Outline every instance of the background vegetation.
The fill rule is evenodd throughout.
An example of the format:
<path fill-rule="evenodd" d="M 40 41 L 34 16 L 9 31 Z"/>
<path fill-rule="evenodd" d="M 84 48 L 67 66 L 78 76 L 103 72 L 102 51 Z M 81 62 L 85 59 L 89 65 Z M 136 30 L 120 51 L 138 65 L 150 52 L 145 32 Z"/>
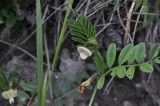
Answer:
<path fill-rule="evenodd" d="M 98 60 L 105 58 L 106 52 L 109 48 L 115 48 L 117 54 L 119 54 L 123 48 L 130 42 L 135 45 L 142 44 L 140 45 L 145 45 L 144 60 L 148 60 L 147 54 L 152 46 L 158 42 L 160 42 L 160 19 L 159 21 L 160 4 L 159 0 L 100 0 L 73 0 L 73 5 L 71 0 L 38 0 L 34 1 L 22 0 L 1 0 L 0 3 L 0 71 L 1 78 L 0 93 L 11 88 L 16 88 L 18 91 L 18 95 L 15 99 L 14 106 L 44 106 L 45 102 L 47 106 L 87 106 L 91 98 L 92 92 L 97 83 L 95 79 L 84 91 L 84 93 L 80 93 L 79 86 L 86 80 L 97 72 L 97 64 L 102 63 L 101 70 L 107 66 L 112 67 L 113 62 L 105 64 Z M 143 67 L 134 69 L 137 71 L 132 80 L 127 79 L 133 76 L 123 79 L 115 78 L 111 76 L 107 76 L 102 89 L 97 92 L 92 105 L 95 106 L 160 106 L 160 83 L 159 85 L 160 77 L 160 68 L 158 64 L 153 63 L 154 70 L 150 75 L 137 70 L 144 70 Z M 90 39 L 83 42 L 78 39 L 79 43 L 74 42 L 78 40 L 73 38 L 73 30 L 71 22 L 75 19 L 75 21 L 81 12 L 88 21 L 89 19 L 89 24 L 93 25 L 92 31 L 88 32 L 87 33 Z M 77 51 L 77 44 L 87 44 L 91 50 L 96 45 L 101 54 L 100 59 L 95 57 L 85 60 L 81 60 Z M 0 105 L 5 106 L 10 106 L 9 102 L 2 97 L 0 97 Z M 125 62 L 121 59 L 118 60 L 118 56 L 117 56 L 115 64 L 122 64 Z M 121 74 L 117 77 L 123 77 L 123 73 Z M 95 44 L 95 38 L 96 37 L 97 41 Z M 95 45 L 91 47 L 89 44 Z M 109 55 L 106 60 L 111 56 L 107 53 Z M 99 88 L 102 87 L 100 83 Z M 96 35 L 93 38 L 92 35 Z M 96 61 L 94 65 L 93 61 Z M 139 42 L 144 42 L 143 44 Z"/>

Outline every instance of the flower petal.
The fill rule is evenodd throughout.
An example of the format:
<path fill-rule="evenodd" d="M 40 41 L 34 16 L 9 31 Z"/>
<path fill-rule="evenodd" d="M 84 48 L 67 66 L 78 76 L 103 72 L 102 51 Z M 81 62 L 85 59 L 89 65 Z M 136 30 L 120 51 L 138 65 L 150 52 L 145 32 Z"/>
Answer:
<path fill-rule="evenodd" d="M 10 90 L 2 92 L 2 96 L 4 99 L 8 99 L 13 98 L 17 96 L 17 89 L 13 90 L 14 89 L 10 89 Z"/>
<path fill-rule="evenodd" d="M 14 103 L 14 98 L 10 98 L 9 101 L 10 104 Z"/>
<path fill-rule="evenodd" d="M 80 46 L 78 46 L 77 50 L 78 50 L 79 55 L 80 54 L 81 59 L 84 59 L 82 60 L 88 59 L 86 58 L 92 55 L 92 52 L 88 49 L 84 47 Z"/>

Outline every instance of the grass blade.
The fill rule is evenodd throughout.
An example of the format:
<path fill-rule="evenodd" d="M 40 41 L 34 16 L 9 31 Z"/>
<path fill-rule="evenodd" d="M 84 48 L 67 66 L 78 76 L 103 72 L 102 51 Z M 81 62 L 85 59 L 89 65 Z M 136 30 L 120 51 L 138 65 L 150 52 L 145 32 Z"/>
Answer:
<path fill-rule="evenodd" d="M 37 34 L 36 32 L 37 39 L 36 37 L 37 43 L 36 47 L 37 45 L 37 73 L 38 75 L 37 74 L 38 78 L 38 102 L 39 106 L 40 106 L 41 96 L 42 87 L 43 83 L 43 39 L 42 26 L 42 22 L 41 7 L 40 0 L 36 0 L 36 28 Z"/>

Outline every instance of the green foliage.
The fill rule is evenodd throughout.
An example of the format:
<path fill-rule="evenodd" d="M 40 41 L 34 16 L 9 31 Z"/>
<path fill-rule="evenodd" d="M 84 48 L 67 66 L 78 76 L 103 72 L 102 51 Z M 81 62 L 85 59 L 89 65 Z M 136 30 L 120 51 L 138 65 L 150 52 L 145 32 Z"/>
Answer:
<path fill-rule="evenodd" d="M 83 98 L 80 92 L 78 91 L 76 91 L 72 94 L 75 96 L 80 99 L 84 99 Z"/>
<path fill-rule="evenodd" d="M 115 61 L 116 55 L 116 45 L 113 43 L 111 44 L 110 45 L 108 48 L 106 56 L 106 59 L 108 67 L 111 68 L 113 65 Z"/>
<path fill-rule="evenodd" d="M 135 47 L 134 47 L 129 51 L 128 58 L 127 62 L 128 60 L 128 64 L 130 64 L 134 62 L 135 60 Z"/>
<path fill-rule="evenodd" d="M 55 103 L 55 106 L 64 106 L 63 103 L 63 101 L 59 100 L 58 99 Z"/>
<path fill-rule="evenodd" d="M 99 79 L 97 84 L 97 88 L 100 89 L 103 87 L 105 80 L 105 76 L 102 75 Z"/>
<path fill-rule="evenodd" d="M 23 88 L 24 91 L 28 91 L 34 93 L 38 92 L 37 91 L 37 85 L 35 83 L 31 82 L 23 84 L 19 85 Z"/>
<path fill-rule="evenodd" d="M 138 7 L 139 9 L 142 4 L 142 0 L 137 0 L 134 8 L 134 11 L 137 11 L 138 9 Z"/>
<path fill-rule="evenodd" d="M 9 86 L 10 85 L 11 88 L 16 89 L 19 85 L 17 81 L 17 79 L 13 78 L 12 77 L 12 81 L 11 79 Z"/>
<path fill-rule="evenodd" d="M 134 66 L 130 66 L 127 70 L 126 72 L 126 76 L 130 79 L 133 79 L 135 71 L 135 67 Z"/>
<path fill-rule="evenodd" d="M 8 90 L 9 88 L 9 83 L 5 75 L 1 69 L 0 72 L 0 91 Z"/>
<path fill-rule="evenodd" d="M 142 62 L 143 58 L 144 60 L 145 50 L 145 44 L 143 43 L 139 43 L 139 44 L 135 46 L 135 58 L 138 63 Z"/>
<path fill-rule="evenodd" d="M 160 43 L 157 43 L 151 47 L 149 51 L 149 59 L 155 59 L 153 58 L 157 57 L 158 53 L 160 50 Z"/>
<path fill-rule="evenodd" d="M 158 64 L 160 64 L 160 59 L 155 59 L 154 62 Z"/>
<path fill-rule="evenodd" d="M 94 54 L 94 58 L 93 56 L 94 62 L 99 73 L 102 74 L 104 73 L 105 67 L 104 61 L 102 56 L 101 55 L 99 51 L 95 51 Z"/>
<path fill-rule="evenodd" d="M 143 0 L 142 5 L 143 3 L 144 8 L 144 12 L 147 13 L 149 12 L 149 5 L 148 0 Z M 145 26 L 149 23 L 146 21 L 150 21 L 149 17 L 146 15 L 144 17 L 144 26 Z"/>
<path fill-rule="evenodd" d="M 140 69 L 144 72 L 146 73 L 150 73 L 153 72 L 153 66 L 147 62 L 148 63 L 144 63 L 140 65 Z"/>
<path fill-rule="evenodd" d="M 1 12 L 1 14 L 5 20 L 5 23 L 8 28 L 12 28 L 15 24 L 16 22 L 16 18 L 13 13 L 13 12 L 10 11 L 6 9 L 2 9 Z"/>
<path fill-rule="evenodd" d="M 56 97 L 59 97 L 61 95 L 61 91 L 57 83 L 54 83 L 54 87 L 53 92 Z"/>
<path fill-rule="evenodd" d="M 116 71 L 118 79 L 119 78 L 124 78 L 126 74 L 126 68 L 127 67 L 121 66 L 116 69 L 118 71 Z"/>
<path fill-rule="evenodd" d="M 90 77 L 89 76 L 86 71 L 78 71 L 76 74 L 75 80 L 79 85 L 81 83 L 83 79 Z"/>
<path fill-rule="evenodd" d="M 112 69 L 111 72 L 111 76 L 115 77 L 117 74 L 116 70 L 117 71 L 116 69 Z"/>
<path fill-rule="evenodd" d="M 135 68 L 138 67 L 139 67 L 142 72 L 149 73 L 153 72 L 153 67 L 150 63 L 154 61 L 156 63 L 160 64 L 160 57 L 157 58 L 158 55 L 160 51 L 160 44 L 158 43 L 154 44 L 150 49 L 148 54 L 149 60 L 145 62 L 143 62 L 144 60 L 144 56 L 146 51 L 145 50 L 145 45 L 144 43 L 140 43 L 134 46 L 131 44 L 126 45 L 121 51 L 118 57 L 118 63 L 119 65 L 115 67 L 111 68 L 113 65 L 115 61 L 116 55 L 116 45 L 112 43 L 112 44 L 109 45 L 106 56 L 107 64 L 107 66 L 110 68 L 104 74 L 102 73 L 97 83 L 97 88 L 100 89 L 103 87 L 105 80 L 105 76 L 103 75 L 107 75 L 110 71 L 111 76 L 118 77 L 118 78 L 122 78 L 127 77 L 129 79 L 133 79 L 135 72 Z M 99 52 L 96 55 L 98 54 L 98 56 L 94 57 L 94 63 L 96 63 L 96 66 L 97 70 L 98 70 L 103 67 L 103 59 Z M 137 62 L 138 63 L 133 63 L 134 61 L 135 59 Z M 128 61 L 128 64 L 125 62 Z"/>
<path fill-rule="evenodd" d="M 29 99 L 30 97 L 28 94 L 22 91 L 18 91 L 18 92 L 17 96 L 21 99 Z"/>
<path fill-rule="evenodd" d="M 72 40 L 73 40 L 83 45 L 84 46 L 94 46 L 96 47 L 92 48 L 94 52 L 93 56 L 93 60 L 95 64 L 97 70 L 100 76 L 97 82 L 97 88 L 100 89 L 104 86 L 105 80 L 105 76 L 109 74 L 110 72 L 111 76 L 112 76 L 120 78 L 124 78 L 126 77 L 131 80 L 134 76 L 135 75 L 136 67 L 140 67 L 139 68 L 142 72 L 149 73 L 153 72 L 153 67 L 150 63 L 154 62 L 160 64 L 160 57 L 157 57 L 160 51 L 160 43 L 157 43 L 155 44 L 150 48 L 148 53 L 145 52 L 147 52 L 144 41 L 134 46 L 133 44 L 127 44 L 121 51 L 118 57 L 116 53 L 116 44 L 112 43 L 109 46 L 106 52 L 106 63 L 105 63 L 101 54 L 97 49 L 98 48 L 97 43 L 96 36 L 95 38 L 96 33 L 95 29 L 92 25 L 83 15 L 84 14 L 80 14 L 77 20 L 71 19 L 69 22 L 70 30 L 71 28 Z M 140 0 L 139 3 L 143 3 L 145 11 L 148 11 L 148 1 L 146 0 Z M 135 11 L 140 8 L 141 4 L 136 3 L 136 7 Z M 91 106 L 93 99 L 93 95 L 94 97 L 95 93 L 96 90 L 95 89 L 91 99 L 90 104 Z M 118 62 L 116 63 L 116 55 L 118 58 Z M 118 64 L 118 66 L 113 67 L 114 64 Z M 148 20 L 146 16 L 145 17 L 144 21 Z M 147 61 L 145 57 L 147 57 L 149 58 Z M 109 71 L 105 71 L 106 68 Z"/>
<path fill-rule="evenodd" d="M 91 22 L 86 19 L 82 13 L 78 16 L 80 17 L 76 20 L 72 19 L 69 21 L 70 30 L 71 28 L 72 40 L 73 40 L 81 44 L 86 45 L 97 45 L 97 41 L 95 35 L 96 35 L 96 31 L 94 27 L 92 26 Z"/>
<path fill-rule="evenodd" d="M 4 22 L 2 16 L 0 14 L 0 24 L 3 24 Z"/>
<path fill-rule="evenodd" d="M 67 91 L 71 90 L 71 86 L 70 82 L 66 79 L 63 80 L 63 86 L 64 84 L 65 91 Z"/>
<path fill-rule="evenodd" d="M 118 59 L 119 66 L 120 65 L 126 62 L 129 56 L 130 50 L 132 49 L 133 45 L 131 44 L 126 45 L 121 51 Z"/>

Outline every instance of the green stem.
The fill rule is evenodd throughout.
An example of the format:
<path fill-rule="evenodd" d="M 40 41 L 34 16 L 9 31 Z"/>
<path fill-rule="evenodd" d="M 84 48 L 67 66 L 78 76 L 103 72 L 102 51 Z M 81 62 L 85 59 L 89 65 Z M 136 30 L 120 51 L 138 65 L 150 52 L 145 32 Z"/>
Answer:
<path fill-rule="evenodd" d="M 68 8 L 66 13 L 64 21 L 61 32 L 59 37 L 57 46 L 56 47 L 54 58 L 53 57 L 52 71 L 54 71 L 54 68 L 57 62 L 57 60 L 61 46 L 64 39 L 64 34 L 66 30 L 67 26 L 68 19 L 70 11 L 70 8 Z"/>
<path fill-rule="evenodd" d="M 53 60 L 53 61 L 52 65 L 51 70 L 48 75 L 49 75 L 49 76 L 48 80 L 49 78 L 48 83 L 48 87 L 47 90 L 51 84 L 51 81 L 52 75 L 54 71 L 55 66 L 57 63 L 57 61 L 60 50 L 62 44 L 64 39 L 65 32 L 67 28 L 68 24 L 67 25 L 68 21 L 68 20 L 70 12 L 70 8 L 71 4 L 70 4 L 69 5 L 67 8 L 67 9 L 64 20 L 62 28 L 60 34 L 56 48 L 55 53 Z M 69 0 L 69 3 L 73 3 L 72 2 L 73 0 Z"/>
<path fill-rule="evenodd" d="M 95 95 L 97 91 L 97 86 L 95 86 L 94 90 L 91 97 L 90 101 L 88 106 L 92 106 L 93 101 L 95 97 Z"/>
<path fill-rule="evenodd" d="M 37 39 L 36 37 L 37 43 L 36 41 L 37 45 L 36 44 L 37 48 L 37 69 L 38 85 L 38 106 L 42 105 L 41 104 L 41 94 L 43 83 L 44 74 L 43 71 L 43 37 L 42 26 L 42 22 L 41 7 L 40 0 L 36 0 L 36 28 L 37 32 L 36 35 Z"/>
<path fill-rule="evenodd" d="M 150 60 L 139 64 L 127 65 L 123 65 L 117 66 L 112 68 L 107 71 L 105 71 L 107 72 L 102 75 L 105 76 L 113 70 L 119 67 L 123 67 L 121 66 L 126 67 L 135 66 L 133 67 L 139 66 L 144 63 L 151 62 L 154 60 L 154 59 L 152 60 Z M 159 59 L 160 59 L 160 57 L 156 57 L 155 59 Z"/>

